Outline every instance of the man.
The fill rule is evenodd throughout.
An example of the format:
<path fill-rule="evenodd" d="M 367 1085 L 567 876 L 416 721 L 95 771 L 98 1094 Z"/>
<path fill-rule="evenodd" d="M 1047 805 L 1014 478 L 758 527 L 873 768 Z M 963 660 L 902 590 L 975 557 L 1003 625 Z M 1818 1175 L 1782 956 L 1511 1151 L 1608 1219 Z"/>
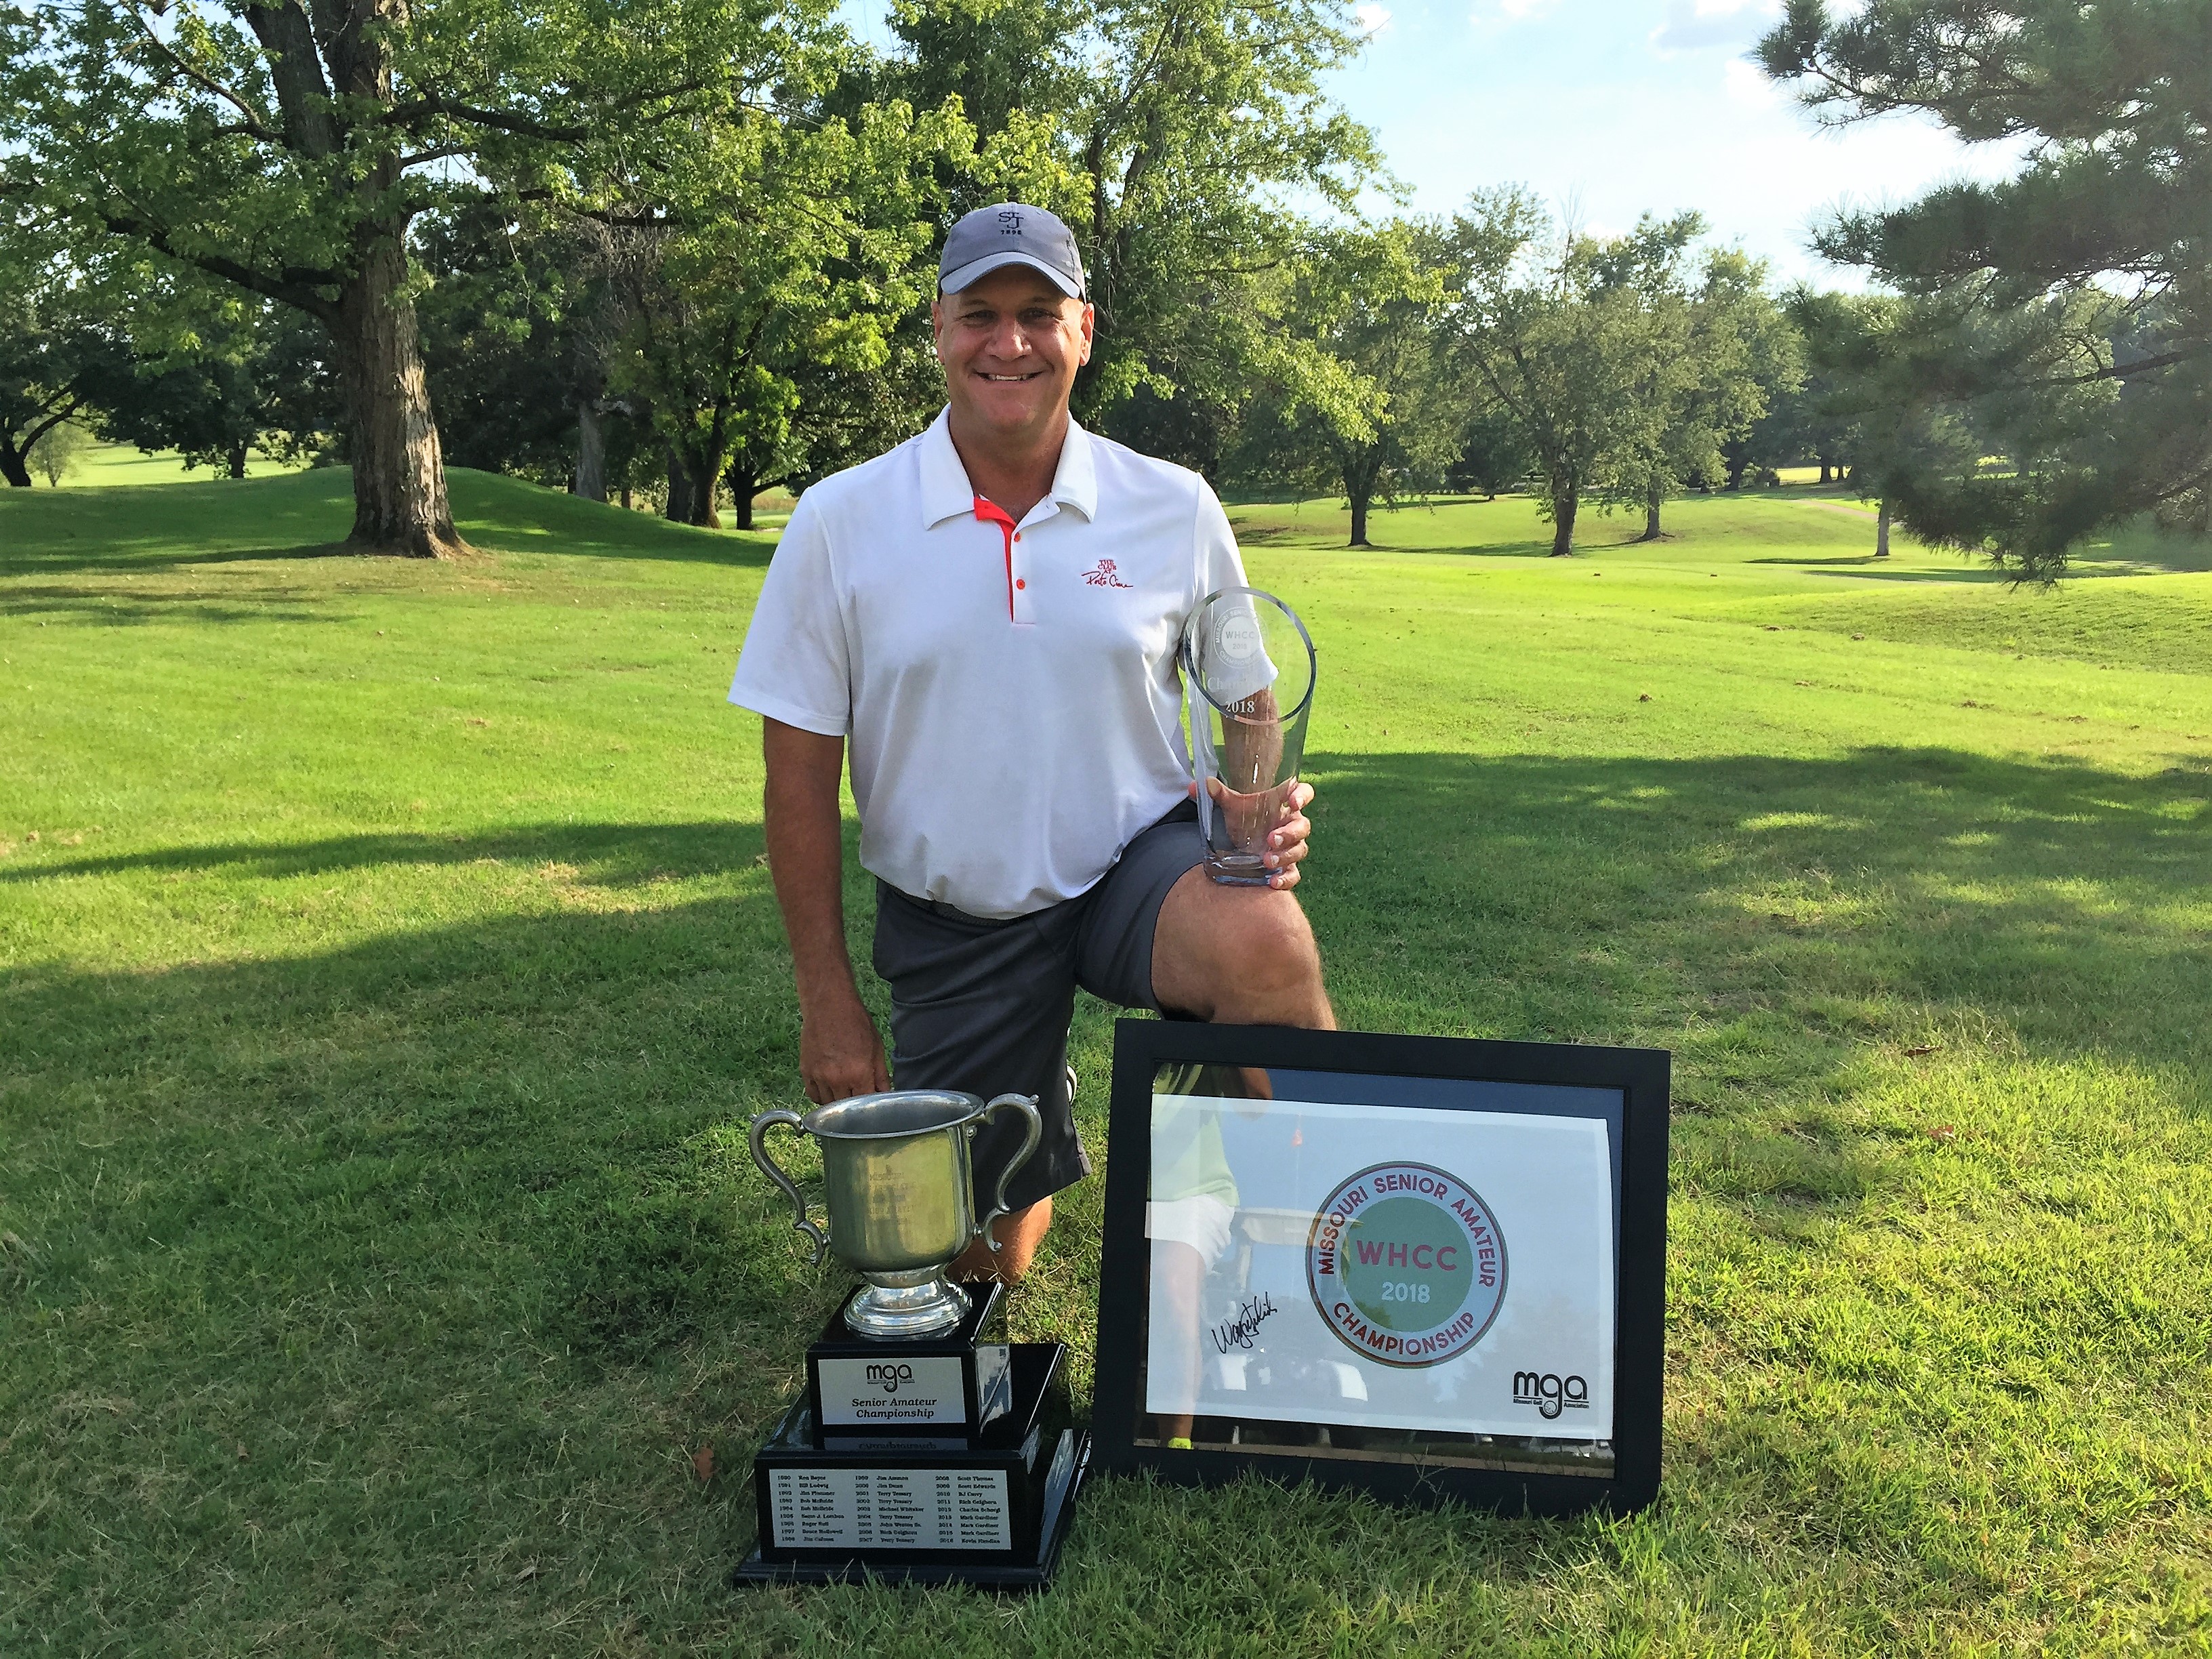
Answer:
<path fill-rule="evenodd" d="M 1068 1101 L 1065 1046 L 1076 986 L 1123 1006 L 1225 1023 L 1333 1026 L 1314 939 L 1292 891 L 1308 846 L 1310 788 L 1300 785 L 1269 838 L 1267 886 L 1218 886 L 1206 878 L 1181 725 L 1176 648 L 1185 618 L 1210 592 L 1245 580 L 1225 514 L 1198 476 L 1087 434 L 1069 417 L 1069 393 L 1092 344 L 1095 318 L 1073 234 L 1052 214 L 1012 203 L 965 215 L 946 240 L 933 320 L 948 405 L 925 434 L 805 492 L 773 557 L 729 696 L 763 715 L 768 857 L 792 948 L 802 1019 L 800 1071 L 809 1097 L 822 1103 L 890 1087 L 883 1045 L 857 988 L 844 939 L 839 790 L 848 734 L 864 866 L 878 878 L 873 966 L 890 986 L 897 1085 L 1036 1095 L 1047 1127 L 1040 1147 L 1012 1182 L 996 1257 L 979 1241 L 957 1270 L 1018 1279 L 1050 1222 L 1052 1194 L 1090 1172 Z M 1019 1125 L 1002 1121 L 975 1142 L 978 1203 L 988 1203 L 1019 1142 Z"/>

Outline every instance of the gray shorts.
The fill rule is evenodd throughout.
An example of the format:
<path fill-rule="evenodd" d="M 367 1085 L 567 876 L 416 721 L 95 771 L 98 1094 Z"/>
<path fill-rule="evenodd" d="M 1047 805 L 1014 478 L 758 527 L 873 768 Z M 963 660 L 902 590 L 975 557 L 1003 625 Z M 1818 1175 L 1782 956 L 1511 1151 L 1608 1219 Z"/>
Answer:
<path fill-rule="evenodd" d="M 1036 1096 L 1045 1125 L 1040 1146 L 1011 1184 L 1007 1202 L 1021 1208 L 1081 1179 L 1092 1169 L 1078 1136 L 1066 1083 L 1067 1033 L 1077 987 L 1124 1007 L 1157 1009 L 1152 986 L 1152 943 L 1158 914 L 1170 890 L 1206 853 L 1194 805 L 1186 802 L 1133 838 L 1114 866 L 1085 893 L 1011 921 L 984 919 L 907 895 L 878 880 L 872 965 L 892 991 L 893 1079 L 899 1088 L 954 1088 L 990 1097 L 1007 1091 Z M 1000 1172 L 1021 1146 L 1020 1123 L 1004 1114 L 975 1137 L 974 1163 L 978 1210 L 991 1203 Z"/>

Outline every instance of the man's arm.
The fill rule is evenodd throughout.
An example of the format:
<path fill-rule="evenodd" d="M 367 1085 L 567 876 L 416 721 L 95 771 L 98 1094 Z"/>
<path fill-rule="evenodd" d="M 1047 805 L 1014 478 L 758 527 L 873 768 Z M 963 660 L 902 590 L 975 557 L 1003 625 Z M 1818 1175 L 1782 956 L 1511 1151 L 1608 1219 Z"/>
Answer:
<path fill-rule="evenodd" d="M 803 1083 L 809 1098 L 822 1103 L 890 1087 L 881 1037 L 858 991 L 846 943 L 842 899 L 842 837 L 840 791 L 846 743 L 842 736 L 824 736 L 763 717 L 766 839 L 771 874 L 792 951 L 802 1024 L 800 1062 Z"/>

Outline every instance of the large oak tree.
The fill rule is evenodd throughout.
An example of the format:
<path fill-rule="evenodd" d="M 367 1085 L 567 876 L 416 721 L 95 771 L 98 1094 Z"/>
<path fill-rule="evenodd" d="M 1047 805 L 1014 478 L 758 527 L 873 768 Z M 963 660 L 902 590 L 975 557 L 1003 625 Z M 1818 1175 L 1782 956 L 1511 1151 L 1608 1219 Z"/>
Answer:
<path fill-rule="evenodd" d="M 73 0 L 0 15 L 0 191 L 56 239 L 121 238 L 313 317 L 325 331 L 347 402 L 356 511 L 351 542 L 362 550 L 435 556 L 459 549 L 418 341 L 409 227 L 424 211 L 493 192 L 538 199 L 584 195 L 602 173 L 648 167 L 657 140 L 677 120 L 710 121 L 735 106 L 772 105 L 794 53 L 821 24 L 817 0 L 220 0 L 170 7 L 165 0 Z"/>

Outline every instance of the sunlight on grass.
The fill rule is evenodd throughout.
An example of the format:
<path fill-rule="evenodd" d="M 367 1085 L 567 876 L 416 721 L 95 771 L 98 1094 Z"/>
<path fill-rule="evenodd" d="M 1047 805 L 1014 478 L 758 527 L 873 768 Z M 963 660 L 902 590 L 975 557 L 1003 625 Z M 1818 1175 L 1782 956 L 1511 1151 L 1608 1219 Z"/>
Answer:
<path fill-rule="evenodd" d="M 1086 1491 L 1060 1585 L 1029 1603 L 866 1589 L 735 1595 L 722 1579 L 752 1534 L 745 1463 L 842 1285 L 809 1270 L 742 1146 L 748 1114 L 799 1099 L 789 971 L 761 845 L 757 720 L 722 701 L 772 538 L 697 531 L 494 477 L 454 473 L 455 514 L 480 557 L 445 566 L 328 556 L 351 514 L 343 473 L 0 495 L 0 1651 L 545 1653 L 1924 1653 L 2201 1650 L 2212 1643 L 2212 1209 L 2202 1201 L 2212 1153 L 2212 584 L 2203 548 L 2130 534 L 2055 590 L 2026 590 L 1909 544 L 1875 568 L 1865 519 L 1807 490 L 1671 503 L 1661 544 L 1601 519 L 1570 561 L 1517 497 L 1378 513 L 1374 552 L 1346 553 L 1335 502 L 1237 506 L 1253 575 L 1307 617 L 1322 662 L 1308 769 L 1320 790 L 1308 902 L 1346 1024 L 1376 1030 L 1664 1045 L 1675 1052 L 1665 1487 L 1646 1516 L 1540 1524 L 1249 1485 L 1205 1494 L 1103 1481 Z M 1014 1328 L 1066 1339 L 1089 1387 L 1103 1182 L 1068 1192 Z M 1102 1154 L 1110 1012 L 1085 1000 L 1073 1035 L 1085 1136 Z M 856 870 L 845 900 L 861 962 L 873 896 Z"/>

